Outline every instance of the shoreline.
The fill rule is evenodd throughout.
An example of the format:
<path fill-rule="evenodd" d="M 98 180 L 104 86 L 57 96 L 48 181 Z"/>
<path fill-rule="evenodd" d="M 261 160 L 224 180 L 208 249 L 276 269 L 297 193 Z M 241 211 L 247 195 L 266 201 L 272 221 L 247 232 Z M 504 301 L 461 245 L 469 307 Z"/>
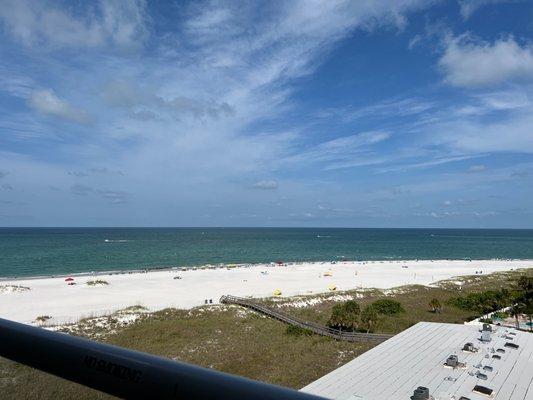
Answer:
<path fill-rule="evenodd" d="M 123 269 L 114 269 L 94 271 L 87 271 L 67 273 L 62 272 L 57 274 L 43 275 L 13 276 L 0 276 L 0 282 L 47 279 L 51 279 L 73 277 L 95 277 L 105 275 L 121 275 L 139 273 L 145 273 L 163 271 L 180 271 L 214 269 L 249 268 L 257 266 L 278 266 L 277 262 L 243 262 L 237 263 L 202 264 L 186 266 L 170 266 Z M 441 259 L 436 258 L 430 259 L 398 259 L 386 258 L 388 259 L 354 260 L 340 259 L 335 261 L 327 260 L 285 261 L 282 266 L 292 266 L 306 264 L 357 263 L 368 263 L 403 262 L 407 263 L 412 262 L 424 262 L 447 261 L 453 262 L 458 261 L 470 262 L 475 261 L 490 261 L 533 262 L 533 259 L 509 258 L 473 259 L 468 258 L 454 259 L 447 258 Z"/>
<path fill-rule="evenodd" d="M 172 268 L 168 269 L 125 271 L 97 274 L 74 274 L 51 277 L 10 279 L 0 282 L 0 317 L 34 325 L 38 316 L 51 316 L 46 325 L 55 325 L 75 322 L 85 317 L 108 315 L 118 310 L 135 305 L 146 307 L 148 311 L 156 311 L 166 308 L 189 309 L 206 304 L 218 304 L 222 295 L 263 298 L 273 296 L 278 289 L 284 297 L 373 288 L 382 290 L 411 284 L 428 285 L 443 280 L 467 275 L 484 274 L 529 268 L 533 268 L 533 260 L 391 260 L 385 261 L 356 261 L 287 263 L 282 266 L 274 264 L 231 264 L 209 267 L 205 266 L 185 269 Z M 87 283 L 94 279 L 105 280 L 106 284 L 92 286 Z M 65 282 L 67 276 L 74 280 Z"/>

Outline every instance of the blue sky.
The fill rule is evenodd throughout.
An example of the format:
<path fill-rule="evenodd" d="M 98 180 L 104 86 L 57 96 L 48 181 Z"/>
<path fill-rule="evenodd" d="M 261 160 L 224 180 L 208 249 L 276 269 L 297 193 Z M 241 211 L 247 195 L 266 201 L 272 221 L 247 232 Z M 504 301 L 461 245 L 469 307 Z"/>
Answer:
<path fill-rule="evenodd" d="M 533 7 L 532 1 L 465 0 L 435 1 L 422 0 L 198 2 L 158 1 L 45 2 L 24 0 L 4 1 L 0 11 L 0 226 L 302 226 L 533 228 Z"/>

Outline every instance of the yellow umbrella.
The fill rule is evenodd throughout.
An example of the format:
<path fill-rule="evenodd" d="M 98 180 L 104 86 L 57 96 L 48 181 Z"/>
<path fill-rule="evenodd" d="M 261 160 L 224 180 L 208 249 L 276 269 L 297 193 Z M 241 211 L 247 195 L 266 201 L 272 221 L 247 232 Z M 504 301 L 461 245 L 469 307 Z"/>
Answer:
<path fill-rule="evenodd" d="M 279 289 L 275 289 L 273 293 L 275 295 L 273 296 L 278 296 L 282 295 L 282 291 Z"/>
<path fill-rule="evenodd" d="M 332 276 L 332 272 L 331 271 L 327 271 L 322 275 L 327 276 Z"/>
<path fill-rule="evenodd" d="M 335 291 L 337 289 L 336 285 L 332 283 L 332 284 L 329 285 L 328 288 L 330 291 Z"/>

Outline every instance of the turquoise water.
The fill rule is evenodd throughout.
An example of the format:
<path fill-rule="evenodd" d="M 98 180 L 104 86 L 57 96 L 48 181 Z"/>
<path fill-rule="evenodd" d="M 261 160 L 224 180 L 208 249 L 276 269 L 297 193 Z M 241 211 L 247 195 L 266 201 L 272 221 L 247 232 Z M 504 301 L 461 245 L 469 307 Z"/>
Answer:
<path fill-rule="evenodd" d="M 533 259 L 533 230 L 455 230 L 433 229 L 330 229 L 312 228 L 300 229 L 278 228 L 91 228 L 0 228 L 0 277 L 31 276 L 94 271 L 135 269 L 140 268 L 194 266 L 209 263 L 229 263 L 313 260 L 317 261 L 345 259 L 377 260 L 400 259 L 465 259 L 514 258 Z"/>

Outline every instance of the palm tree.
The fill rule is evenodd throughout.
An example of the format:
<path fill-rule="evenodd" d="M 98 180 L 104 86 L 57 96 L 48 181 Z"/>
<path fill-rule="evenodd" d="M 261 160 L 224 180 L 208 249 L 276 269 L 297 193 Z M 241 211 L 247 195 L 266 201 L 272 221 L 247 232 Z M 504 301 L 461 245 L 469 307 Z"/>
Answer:
<path fill-rule="evenodd" d="M 344 322 L 343 317 L 344 319 L 344 305 L 342 304 L 335 304 L 332 309 L 332 312 L 330 317 L 328 321 L 328 326 L 342 329 Z"/>
<path fill-rule="evenodd" d="M 366 325 L 367 331 L 368 334 L 374 327 L 376 323 L 378 318 L 378 314 L 376 310 L 372 305 L 368 305 L 363 311 L 361 314 L 361 322 Z"/>
<path fill-rule="evenodd" d="M 529 330 L 532 331 L 533 331 L 533 302 L 529 301 L 531 302 L 526 303 L 523 308 L 522 310 L 525 315 L 527 315 L 529 322 Z"/>
<path fill-rule="evenodd" d="M 516 304 L 510 308 L 510 315 L 514 317 L 515 319 L 516 329 L 519 329 L 519 317 L 522 313 L 522 305 L 520 304 Z"/>
<path fill-rule="evenodd" d="M 346 328 L 351 330 L 355 330 L 358 325 L 358 321 L 360 313 L 360 308 L 358 304 L 354 301 L 348 301 L 343 304 L 336 304 L 332 309 L 332 313 L 328 321 L 328 325 L 339 329 Z"/>
<path fill-rule="evenodd" d="M 345 325 L 348 329 L 355 330 L 358 326 L 358 321 L 361 310 L 359 304 L 352 300 L 348 300 L 344 305 L 344 309 Z"/>
<path fill-rule="evenodd" d="M 437 298 L 433 298 L 428 304 L 431 312 L 436 313 L 440 313 L 442 310 L 442 306 L 440 302 Z"/>

